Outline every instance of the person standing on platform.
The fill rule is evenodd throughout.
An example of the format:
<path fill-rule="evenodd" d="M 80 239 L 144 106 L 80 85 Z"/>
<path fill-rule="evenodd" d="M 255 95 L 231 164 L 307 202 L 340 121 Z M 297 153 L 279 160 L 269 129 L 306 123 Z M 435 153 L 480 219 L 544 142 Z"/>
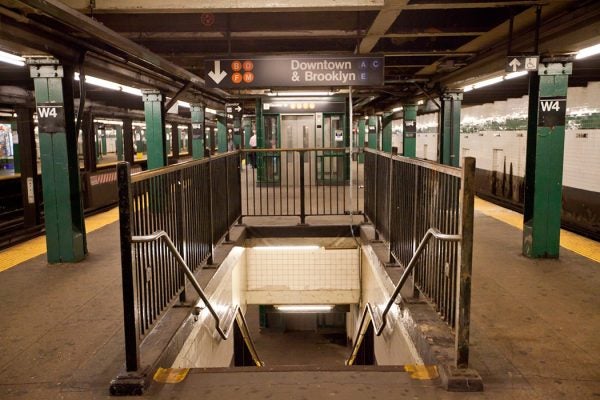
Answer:
<path fill-rule="evenodd" d="M 255 149 L 257 148 L 257 140 L 256 133 L 254 130 L 249 140 L 249 144 L 250 148 L 254 150 Z M 251 152 L 249 157 L 252 168 L 256 168 L 256 154 L 255 152 Z"/>

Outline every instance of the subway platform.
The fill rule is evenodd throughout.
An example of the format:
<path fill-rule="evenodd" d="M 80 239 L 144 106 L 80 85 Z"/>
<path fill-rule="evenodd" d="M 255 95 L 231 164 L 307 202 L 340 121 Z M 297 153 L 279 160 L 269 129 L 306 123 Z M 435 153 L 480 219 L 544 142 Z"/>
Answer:
<path fill-rule="evenodd" d="M 391 368 L 386 372 L 361 367 L 349 371 L 343 364 L 318 367 L 319 359 L 306 368 L 278 366 L 271 372 L 257 372 L 252 369 L 192 371 L 178 384 L 153 384 L 143 397 L 161 399 L 312 399 L 333 398 L 356 399 L 464 399 L 600 399 L 600 252 L 600 243 L 563 231 L 561 255 L 559 260 L 530 260 L 521 255 L 521 215 L 477 199 L 476 203 L 471 322 L 471 364 L 482 376 L 485 388 L 483 393 L 447 393 L 433 380 L 416 380 Z M 89 253 L 84 263 L 47 266 L 42 237 L 0 252 L 0 399 L 90 399 L 109 398 L 108 385 L 124 364 L 123 321 L 117 213 L 113 210 L 87 219 Z M 206 269 L 204 285 L 212 272 Z"/>

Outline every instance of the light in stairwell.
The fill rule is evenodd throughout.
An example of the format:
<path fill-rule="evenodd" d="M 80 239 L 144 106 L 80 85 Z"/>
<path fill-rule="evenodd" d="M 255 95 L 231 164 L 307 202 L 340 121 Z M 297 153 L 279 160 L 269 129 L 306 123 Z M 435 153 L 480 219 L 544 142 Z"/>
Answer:
<path fill-rule="evenodd" d="M 315 245 L 301 245 L 297 246 L 260 246 L 252 247 L 253 250 L 276 250 L 278 251 L 283 250 L 318 250 L 322 247 Z"/>
<path fill-rule="evenodd" d="M 334 307 L 334 305 L 276 305 L 275 307 L 278 311 L 287 312 L 326 312 L 331 311 Z"/>

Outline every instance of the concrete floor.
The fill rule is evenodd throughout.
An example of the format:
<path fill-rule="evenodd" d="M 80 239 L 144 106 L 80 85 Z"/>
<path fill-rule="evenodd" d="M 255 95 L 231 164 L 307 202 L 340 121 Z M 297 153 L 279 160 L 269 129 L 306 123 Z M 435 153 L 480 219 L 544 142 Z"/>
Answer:
<path fill-rule="evenodd" d="M 228 373 L 192 371 L 184 382 L 173 385 L 153 384 L 147 398 L 256 399 L 308 399 L 333 398 L 356 399 L 465 399 L 600 399 L 600 264 L 563 249 L 560 260 L 530 260 L 520 256 L 521 234 L 520 230 L 476 212 L 472 306 L 471 364 L 484 377 L 485 393 L 463 394 L 447 393 L 438 388 L 435 381 L 416 381 L 403 372 L 381 372 L 340 369 L 333 367 L 290 371 L 260 372 L 242 370 Z M 117 224 L 112 224 L 89 235 L 90 254 L 83 264 L 46 266 L 44 255 L 0 273 L 0 399 L 93 399 L 108 398 L 108 384 L 124 363 Z"/>

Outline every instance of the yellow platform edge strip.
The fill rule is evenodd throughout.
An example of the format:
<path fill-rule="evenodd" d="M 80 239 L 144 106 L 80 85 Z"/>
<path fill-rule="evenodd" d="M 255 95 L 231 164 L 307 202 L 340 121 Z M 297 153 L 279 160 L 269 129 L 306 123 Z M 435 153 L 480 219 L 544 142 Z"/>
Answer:
<path fill-rule="evenodd" d="M 161 383 L 174 384 L 182 382 L 186 377 L 189 371 L 189 368 L 161 368 L 159 367 L 155 373 L 153 377 L 154 381 Z"/>
<path fill-rule="evenodd" d="M 600 263 L 600 242 L 595 241 L 565 230 L 561 229 L 560 234 L 560 246 L 587 258 L 593 261 Z M 488 216 L 519 229 L 523 231 L 523 218 L 522 214 L 516 212 L 496 205 L 479 198 L 475 198 L 475 210 L 479 211 Z"/>
<path fill-rule="evenodd" d="M 417 380 L 431 380 L 435 379 L 439 377 L 439 372 L 438 374 L 437 366 L 433 365 L 405 365 L 404 370 L 409 373 L 411 378 Z"/>
<path fill-rule="evenodd" d="M 44 235 L 16 245 L 4 250 L 0 251 L 0 272 L 7 270 L 33 258 L 46 253 L 46 239 Z M 88 233 L 92 232 L 118 220 L 118 208 L 115 208 L 92 216 L 85 219 L 86 229 Z"/>

